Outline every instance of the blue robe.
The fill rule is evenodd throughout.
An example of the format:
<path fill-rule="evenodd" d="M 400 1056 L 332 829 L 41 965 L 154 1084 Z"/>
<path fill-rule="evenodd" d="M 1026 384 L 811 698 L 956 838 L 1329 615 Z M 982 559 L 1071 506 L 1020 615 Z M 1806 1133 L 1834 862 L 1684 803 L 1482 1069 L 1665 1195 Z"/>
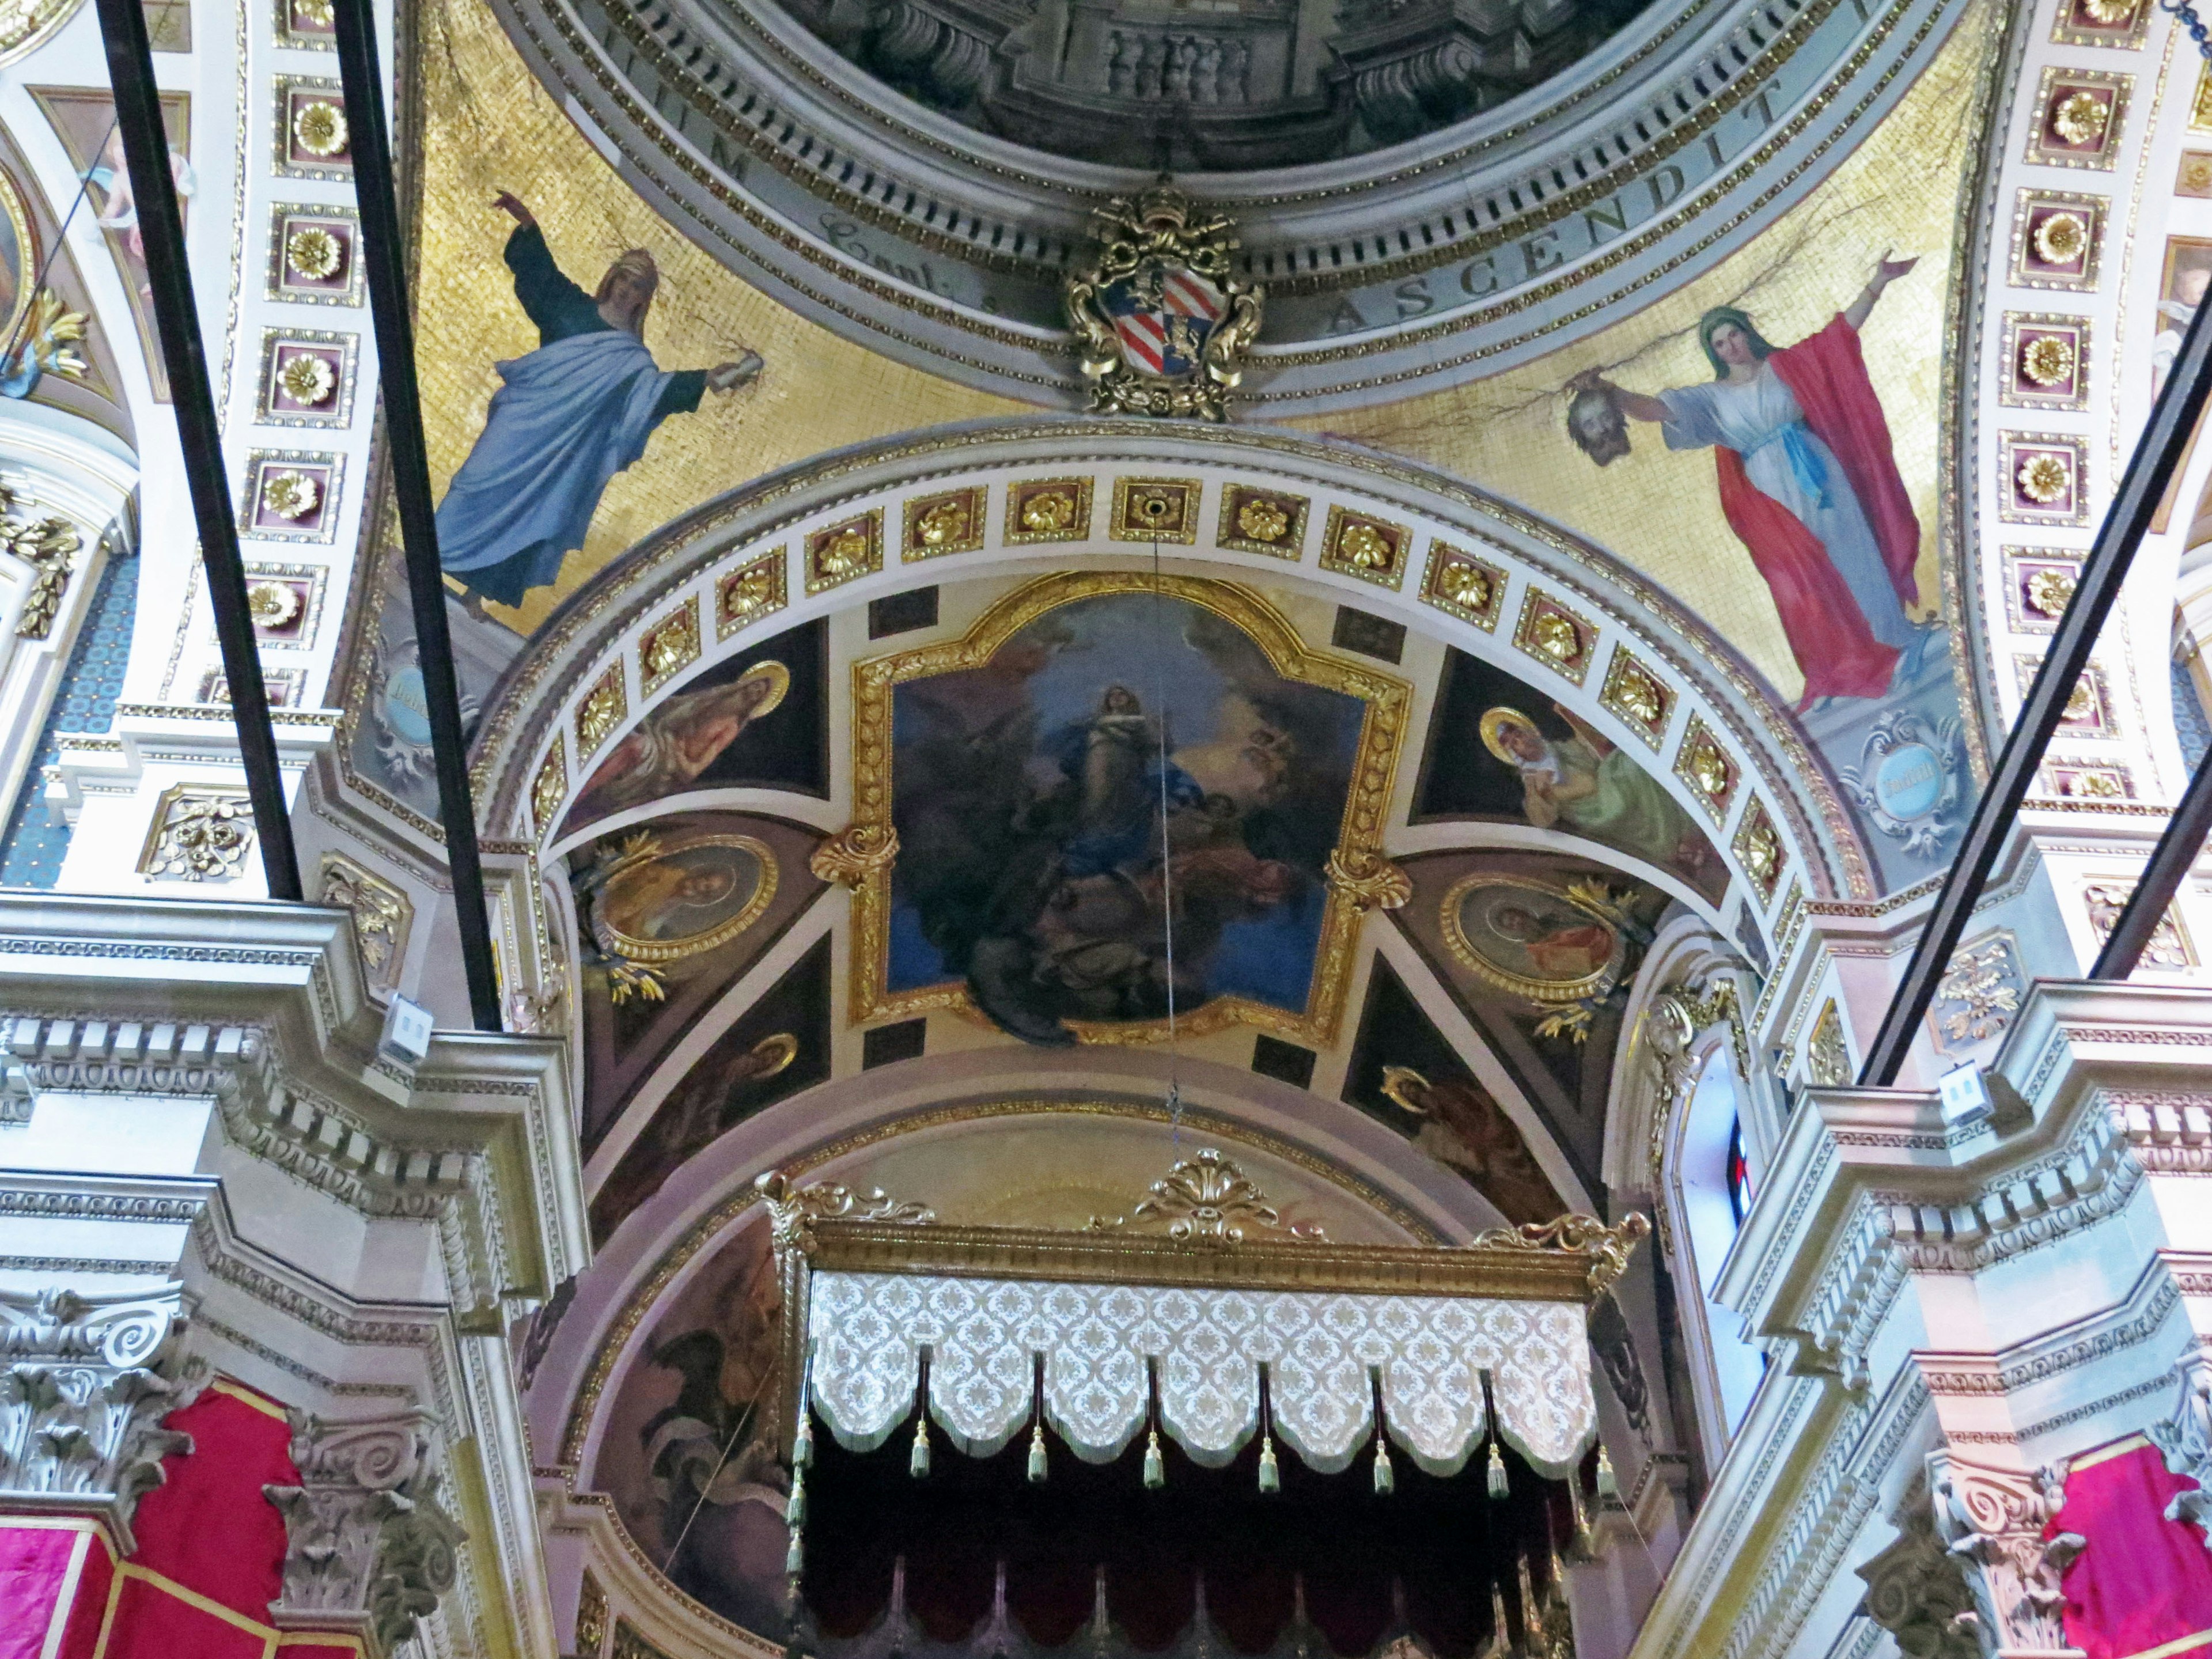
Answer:
<path fill-rule="evenodd" d="M 651 433 L 666 415 L 696 409 L 704 386 L 704 371 L 661 372 L 640 339 L 605 322 L 591 296 L 559 272 L 536 227 L 521 227 L 511 236 L 506 255 L 520 301 L 542 334 L 538 349 L 497 365 L 504 383 L 491 400 L 486 424 L 436 509 L 441 564 L 484 599 L 516 605 L 529 589 L 554 582 L 567 552 L 580 548 L 608 481 L 641 456 Z"/>

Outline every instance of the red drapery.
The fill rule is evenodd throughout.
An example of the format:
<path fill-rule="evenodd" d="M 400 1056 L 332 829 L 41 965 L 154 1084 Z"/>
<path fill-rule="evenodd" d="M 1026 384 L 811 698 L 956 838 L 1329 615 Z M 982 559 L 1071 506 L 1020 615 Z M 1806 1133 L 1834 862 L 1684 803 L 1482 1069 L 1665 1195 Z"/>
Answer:
<path fill-rule="evenodd" d="M 2136 1659 L 2212 1651 L 2212 1559 L 2202 1528 L 2164 1517 L 2173 1493 L 2196 1488 L 2194 1480 L 2169 1473 L 2159 1451 L 2139 1435 L 2075 1458 L 2069 1471 L 2063 1505 L 2045 1534 L 2074 1533 L 2087 1540 L 2086 1547 L 2063 1575 L 2068 1638 L 2092 1659 Z"/>

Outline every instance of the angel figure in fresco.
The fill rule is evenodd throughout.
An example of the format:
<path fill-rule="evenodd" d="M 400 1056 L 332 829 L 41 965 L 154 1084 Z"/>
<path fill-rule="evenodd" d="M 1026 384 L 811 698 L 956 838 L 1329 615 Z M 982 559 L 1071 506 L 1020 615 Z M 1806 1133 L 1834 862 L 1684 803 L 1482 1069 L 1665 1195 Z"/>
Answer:
<path fill-rule="evenodd" d="M 481 617 L 485 601 L 517 605 L 529 590 L 554 582 L 566 553 L 580 548 L 609 480 L 641 456 L 652 431 L 669 415 L 696 410 L 706 391 L 728 392 L 755 379 L 763 364 L 757 352 L 705 370 L 661 371 L 642 342 L 645 319 L 659 281 L 655 261 L 646 249 L 629 249 L 611 264 L 592 294 L 560 272 L 533 216 L 516 197 L 501 191 L 495 204 L 517 221 L 505 251 L 519 301 L 541 336 L 538 349 L 497 366 L 504 383 L 491 401 L 485 425 L 436 510 L 441 567 L 465 582 L 468 609 Z"/>
<path fill-rule="evenodd" d="M 1889 690 L 1901 657 L 1919 651 L 1936 633 L 1935 624 L 1915 624 L 1906 609 L 1917 603 L 1920 528 L 1896 464 L 1889 428 L 1862 356 L 1858 332 L 1887 284 L 1911 271 L 1917 259 L 1891 259 L 1886 252 L 1861 294 L 1822 330 L 1792 346 L 1769 344 L 1747 313 L 1729 306 L 1705 313 L 1698 336 L 1715 374 L 1712 382 L 1650 395 L 1626 391 L 1590 369 L 1570 383 L 1573 392 L 1600 393 L 1632 419 L 1660 424 L 1668 449 L 1714 448 L 1723 511 L 1768 586 L 1805 683 L 1801 714 L 1833 697 L 1879 698 Z"/>
<path fill-rule="evenodd" d="M 1596 730 L 1555 702 L 1553 709 L 1569 726 L 1573 735 L 1558 741 L 1547 737 L 1525 713 L 1504 704 L 1486 710 L 1479 725 L 1481 741 L 1491 754 L 1518 771 L 1523 791 L 1523 809 L 1530 823 L 1539 829 L 1563 826 L 1665 868 L 1691 875 L 1715 856 L 1709 842 L 1665 787 Z"/>
<path fill-rule="evenodd" d="M 588 780 L 570 815 L 571 825 L 673 795 L 690 787 L 751 724 L 775 711 L 787 694 L 792 677 L 784 664 L 769 659 L 757 664 L 730 682 L 680 693 L 655 707 L 633 732 L 624 737 Z"/>
<path fill-rule="evenodd" d="M 1409 1066 L 1385 1066 L 1381 1091 L 1393 1104 L 1422 1121 L 1413 1143 L 1438 1161 L 1462 1172 L 1512 1224 L 1551 1220 L 1567 1208 L 1531 1153 L 1522 1135 L 1500 1107 L 1478 1085 L 1450 1080 L 1437 1085 Z"/>

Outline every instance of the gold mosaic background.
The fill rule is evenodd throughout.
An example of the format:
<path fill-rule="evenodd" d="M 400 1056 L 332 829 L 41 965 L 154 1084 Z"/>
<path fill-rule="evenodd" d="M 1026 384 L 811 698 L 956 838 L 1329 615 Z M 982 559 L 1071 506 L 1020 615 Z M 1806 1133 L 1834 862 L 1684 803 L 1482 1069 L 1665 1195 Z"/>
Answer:
<path fill-rule="evenodd" d="M 1565 428 L 1565 382 L 1593 365 L 1627 388 L 1650 393 L 1712 378 L 1693 331 L 1698 316 L 1715 305 L 1740 303 L 1778 347 L 1809 335 L 1855 299 L 1885 249 L 1922 262 L 1880 298 L 1861 337 L 1869 368 L 1890 423 L 1896 456 L 1924 532 L 1918 575 L 1923 615 L 1937 602 L 1940 414 L 1947 307 L 1963 240 L 1957 222 L 1976 133 L 1978 81 L 1995 57 L 2002 11 L 1995 0 L 1979 0 L 1883 125 L 1794 211 L 1707 275 L 1601 334 L 1504 375 L 1389 405 L 1297 422 L 1415 458 L 1497 490 L 1586 535 L 1659 580 L 1740 649 L 1792 701 L 1803 687 L 1766 587 L 1721 514 L 1711 451 L 1668 452 L 1656 426 L 1631 422 L 1632 453 L 1601 470 L 1571 443 Z"/>
<path fill-rule="evenodd" d="M 1297 423 L 1419 459 L 1502 493 L 1588 536 L 1659 580 L 1736 646 L 1790 699 L 1802 688 L 1765 586 L 1721 514 L 1710 452 L 1668 452 L 1654 427 L 1632 423 L 1632 453 L 1600 470 L 1565 434 L 1565 382 L 1595 364 L 1632 389 L 1651 392 L 1710 379 L 1693 326 L 1711 306 L 1741 303 L 1777 345 L 1796 342 L 1851 301 L 1885 248 L 1922 263 L 1884 294 L 1863 332 L 1866 356 L 1924 532 L 1920 576 L 1923 612 L 1936 601 L 1942 349 L 1980 76 L 1993 57 L 2002 14 L 1997 0 L 1979 0 L 1881 127 L 1798 208 L 1712 272 L 1592 338 L 1491 380 Z M 1023 412 L 1025 406 L 909 368 L 840 338 L 755 289 L 670 228 L 615 174 L 526 70 L 482 0 L 427 0 L 420 38 L 425 129 L 418 350 L 432 467 L 440 492 L 465 454 L 498 381 L 493 364 L 536 345 L 501 256 L 510 222 L 489 204 L 499 189 L 512 190 L 535 210 L 564 270 L 587 288 L 623 248 L 650 247 L 664 273 L 647 340 L 665 368 L 708 366 L 751 346 L 769 362 L 756 386 L 664 423 L 643 459 L 610 485 L 584 550 L 569 557 L 558 584 L 501 618 L 527 632 L 591 574 L 677 514 L 765 472 L 834 447 L 943 422 Z"/>
<path fill-rule="evenodd" d="M 645 458 L 611 483 L 582 551 L 570 556 L 556 586 L 532 593 L 519 611 L 491 605 L 491 613 L 526 633 L 595 570 L 682 511 L 772 470 L 829 449 L 934 423 L 1021 412 L 1024 406 L 909 368 L 846 342 L 759 292 L 674 230 L 623 182 L 526 69 L 482 0 L 427 0 L 420 21 L 422 175 L 417 352 L 430 465 L 439 495 L 466 455 L 499 380 L 494 364 L 533 349 L 538 335 L 516 301 L 501 253 L 513 222 L 491 203 L 502 188 L 516 193 L 535 213 L 564 272 L 590 290 L 613 257 L 634 245 L 652 251 L 662 278 L 648 320 L 646 341 L 664 368 L 708 367 L 757 349 L 768 366 L 754 386 L 728 396 L 708 392 L 698 413 L 670 417 L 653 435 Z"/>

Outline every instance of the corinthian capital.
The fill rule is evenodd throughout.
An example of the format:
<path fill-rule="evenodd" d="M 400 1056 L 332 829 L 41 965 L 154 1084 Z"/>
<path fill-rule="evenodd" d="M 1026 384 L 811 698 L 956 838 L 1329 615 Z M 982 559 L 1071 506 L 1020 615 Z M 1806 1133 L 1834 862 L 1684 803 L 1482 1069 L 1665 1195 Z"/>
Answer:
<path fill-rule="evenodd" d="M 1966 1569 L 1985 1650 L 2005 1659 L 2029 1659 L 2029 1656 L 2078 1656 L 2063 1632 L 2062 1573 L 2086 1546 L 2081 1535 L 2063 1533 L 2046 1540 L 2043 1533 L 2063 1504 L 2063 1473 L 2048 1467 L 2031 1472 L 1970 1462 L 1944 1450 L 1929 1457 L 1929 1474 L 1936 1531 L 1951 1556 Z"/>
<path fill-rule="evenodd" d="M 182 1339 L 185 1321 L 179 1286 L 157 1295 L 85 1297 L 59 1287 L 27 1295 L 0 1291 L 0 1505 L 86 1511 L 106 1516 L 125 1553 L 131 1547 L 130 1521 L 140 1496 L 162 1484 L 161 1459 L 193 1449 L 190 1436 L 160 1427 L 162 1419 L 196 1397 L 205 1371 L 185 1358 Z"/>
<path fill-rule="evenodd" d="M 290 1455 L 301 1476 L 299 1486 L 264 1486 L 264 1494 L 285 1518 L 288 1539 L 282 1594 L 270 1609 L 279 1627 L 331 1630 L 362 1637 L 377 1654 L 386 1653 L 413 1634 L 417 1620 L 433 1612 L 456 1577 L 455 1552 L 465 1535 L 436 1503 L 427 1413 L 412 1412 L 386 1419 L 330 1424 L 307 1413 L 293 1413 Z"/>

